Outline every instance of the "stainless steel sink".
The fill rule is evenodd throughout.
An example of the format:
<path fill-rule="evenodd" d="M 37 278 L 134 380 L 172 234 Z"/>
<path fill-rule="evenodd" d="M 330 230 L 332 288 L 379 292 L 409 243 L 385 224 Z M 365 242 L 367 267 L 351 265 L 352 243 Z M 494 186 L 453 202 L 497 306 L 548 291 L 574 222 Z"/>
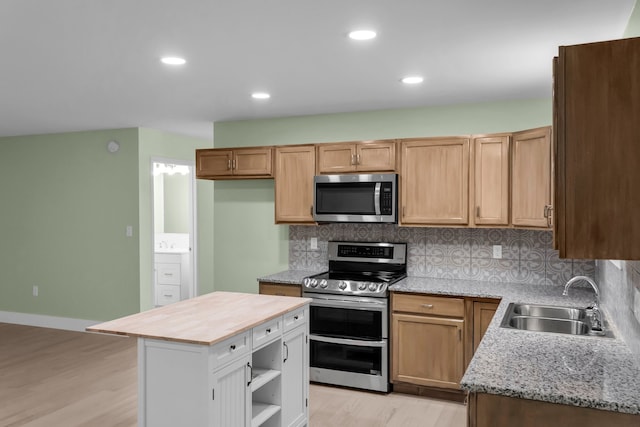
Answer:
<path fill-rule="evenodd" d="M 592 328 L 592 319 L 587 309 L 583 308 L 552 306 L 532 304 L 511 303 L 508 307 L 500 327 L 531 331 L 593 336 L 601 336 L 612 337 L 613 335 L 609 329 L 603 327 L 602 331 Z"/>

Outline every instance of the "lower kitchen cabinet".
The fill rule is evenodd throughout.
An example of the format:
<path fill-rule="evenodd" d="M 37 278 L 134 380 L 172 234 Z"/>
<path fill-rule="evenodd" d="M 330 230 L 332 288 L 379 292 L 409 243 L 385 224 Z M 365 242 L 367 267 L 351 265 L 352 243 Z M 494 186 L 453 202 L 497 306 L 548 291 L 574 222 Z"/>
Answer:
<path fill-rule="evenodd" d="M 261 294 L 283 296 L 302 297 L 302 290 L 301 285 L 279 283 L 259 282 L 259 293 Z"/>
<path fill-rule="evenodd" d="M 309 357 L 307 336 L 304 327 L 298 327 L 284 334 L 283 341 L 282 384 L 282 426 L 293 427 L 301 426 L 306 424 L 308 417 L 308 369 L 306 361 Z"/>
<path fill-rule="evenodd" d="M 497 309 L 499 302 L 487 302 L 473 301 L 473 353 L 477 349 Z"/>
<path fill-rule="evenodd" d="M 421 295 L 412 295 L 393 293 L 392 298 L 392 382 L 447 389 L 459 389 L 459 383 L 463 375 L 464 347 L 464 300 L 460 298 L 452 298 Z"/>
<path fill-rule="evenodd" d="M 468 427 L 510 427 L 514 426 L 525 427 L 553 426 L 574 427 L 599 427 L 603 426 L 630 427 L 637 427 L 640 423 L 640 415 L 634 415 L 574 406 L 482 393 L 471 393 L 469 397 L 468 412 Z"/>

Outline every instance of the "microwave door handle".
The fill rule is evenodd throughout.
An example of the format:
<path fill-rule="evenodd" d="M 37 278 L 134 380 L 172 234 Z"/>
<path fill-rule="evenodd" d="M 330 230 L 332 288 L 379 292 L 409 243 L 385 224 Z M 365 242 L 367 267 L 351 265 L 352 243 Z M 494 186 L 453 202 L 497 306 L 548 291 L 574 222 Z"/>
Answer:
<path fill-rule="evenodd" d="M 380 216 L 381 212 L 380 206 L 381 190 L 381 183 L 377 182 L 375 186 L 374 196 L 374 200 L 375 214 Z"/>

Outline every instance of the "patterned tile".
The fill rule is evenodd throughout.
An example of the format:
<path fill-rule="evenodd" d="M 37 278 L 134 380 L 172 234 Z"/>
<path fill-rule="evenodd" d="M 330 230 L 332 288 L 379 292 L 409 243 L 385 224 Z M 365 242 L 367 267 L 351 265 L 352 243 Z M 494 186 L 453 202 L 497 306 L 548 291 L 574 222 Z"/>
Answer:
<path fill-rule="evenodd" d="M 572 278 L 572 262 L 565 260 L 558 260 L 552 259 L 545 262 L 545 278 L 549 280 L 551 285 L 562 285 Z"/>
<path fill-rule="evenodd" d="M 515 277 L 514 278 L 516 282 L 532 284 L 545 284 L 546 268 L 544 260 L 539 261 L 535 260 L 521 260 Z"/>
<path fill-rule="evenodd" d="M 572 276 L 585 276 L 595 278 L 596 274 L 595 267 L 595 261 L 591 260 L 573 260 L 572 265 Z"/>
<path fill-rule="evenodd" d="M 520 238 L 520 260 L 545 262 L 547 249 L 551 247 L 551 240 L 546 238 L 551 234 L 545 231 L 529 230 L 519 230 Z"/>
<path fill-rule="evenodd" d="M 407 258 L 407 275 L 412 276 L 425 277 L 427 271 L 426 266 L 426 260 L 424 255 L 409 254 Z"/>
<path fill-rule="evenodd" d="M 471 229 L 471 256 L 475 258 L 492 258 L 494 245 L 502 245 L 502 258 L 516 260 L 519 258 L 519 237 L 518 230 L 502 229 Z"/>

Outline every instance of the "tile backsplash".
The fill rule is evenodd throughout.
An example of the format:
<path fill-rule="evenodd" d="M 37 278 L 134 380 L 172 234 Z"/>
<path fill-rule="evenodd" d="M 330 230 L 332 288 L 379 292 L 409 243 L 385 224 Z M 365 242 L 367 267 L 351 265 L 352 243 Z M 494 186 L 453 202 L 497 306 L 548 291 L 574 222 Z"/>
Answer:
<path fill-rule="evenodd" d="M 543 284 L 552 285 L 563 284 L 573 276 L 578 275 L 595 276 L 595 263 L 591 260 L 575 260 L 559 259 L 557 251 L 552 248 L 552 232 L 544 230 L 461 228 L 402 227 L 386 224 L 325 224 L 316 226 L 289 226 L 289 268 L 293 270 L 307 270 L 322 271 L 328 269 L 327 254 L 327 242 L 331 240 L 346 241 L 362 241 L 407 242 L 407 268 L 409 276 L 474 280 L 489 280 L 527 284 Z M 502 259 L 492 258 L 494 245 L 501 245 Z M 311 249 L 311 238 L 317 238 L 317 249 Z"/>

